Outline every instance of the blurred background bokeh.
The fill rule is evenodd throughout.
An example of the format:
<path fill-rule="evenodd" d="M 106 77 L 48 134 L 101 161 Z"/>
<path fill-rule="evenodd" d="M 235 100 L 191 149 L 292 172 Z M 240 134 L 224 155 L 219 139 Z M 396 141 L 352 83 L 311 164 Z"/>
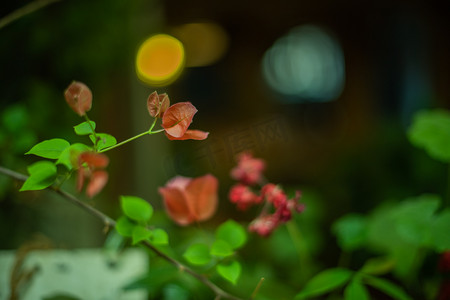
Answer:
<path fill-rule="evenodd" d="M 120 141 L 146 130 L 152 122 L 146 107 L 147 96 L 154 90 L 168 93 L 172 102 L 190 101 L 199 109 L 190 128 L 210 131 L 206 141 L 169 141 L 163 134 L 146 137 L 110 152 L 109 183 L 104 191 L 90 203 L 114 217 L 118 215 L 118 195 L 136 195 L 148 200 L 157 208 L 162 208 L 157 188 L 176 175 L 192 177 L 212 173 L 220 179 L 220 204 L 217 216 L 207 224 L 217 224 L 228 218 L 247 221 L 253 217 L 235 210 L 226 196 L 232 183 L 229 173 L 239 152 L 249 150 L 267 162 L 266 176 L 272 182 L 303 189 L 310 197 L 308 203 L 314 213 L 309 238 L 314 255 L 322 266 L 333 265 L 340 255 L 329 228 L 338 217 L 350 212 L 367 213 L 383 201 L 400 199 L 425 192 L 445 194 L 448 167 L 429 158 L 424 151 L 413 148 L 407 140 L 406 131 L 415 112 L 423 108 L 450 107 L 450 9 L 447 1 L 299 1 L 291 0 L 265 1 L 179 1 L 61 0 L 0 28 L 0 152 L 0 164 L 23 173 L 36 158 L 22 155 L 38 141 L 58 137 L 74 142 L 86 140 L 73 134 L 73 126 L 83 121 L 67 107 L 63 97 L 63 90 L 74 80 L 85 82 L 93 91 L 93 107 L 89 117 L 96 121 L 98 131 L 112 134 Z M 37 192 L 17 193 L 18 184 L 0 175 L 0 249 L 16 249 L 35 233 L 45 234 L 57 246 L 70 248 L 103 246 L 102 224 L 53 195 Z M 180 76 L 167 86 L 151 86 L 139 80 L 135 68 L 136 51 L 145 39 L 157 33 L 173 35 L 184 44 L 186 64 Z M 25 5 L 29 1 L 10 1 L 0 4 L 0 18 Z"/>

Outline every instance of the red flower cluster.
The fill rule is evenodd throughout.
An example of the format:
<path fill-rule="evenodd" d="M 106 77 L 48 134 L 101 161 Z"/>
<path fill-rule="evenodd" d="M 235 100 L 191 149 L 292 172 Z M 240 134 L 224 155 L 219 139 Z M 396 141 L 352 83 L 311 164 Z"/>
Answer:
<path fill-rule="evenodd" d="M 259 216 L 249 224 L 249 232 L 255 232 L 262 236 L 268 236 L 281 224 L 289 221 L 292 217 L 292 212 L 301 213 L 305 207 L 299 200 L 301 196 L 299 190 L 293 199 L 289 199 L 281 187 L 272 183 L 263 185 L 263 173 L 265 166 L 264 160 L 253 158 L 250 153 L 243 153 L 238 156 L 238 163 L 237 167 L 233 168 L 231 172 L 231 177 L 241 182 L 230 188 L 229 197 L 231 202 L 236 204 L 238 209 L 242 210 L 246 210 L 253 205 L 264 203 L 263 209 Z M 251 186 L 258 184 L 262 187 L 258 194 L 253 191 Z M 268 212 L 272 207 L 274 212 Z"/>

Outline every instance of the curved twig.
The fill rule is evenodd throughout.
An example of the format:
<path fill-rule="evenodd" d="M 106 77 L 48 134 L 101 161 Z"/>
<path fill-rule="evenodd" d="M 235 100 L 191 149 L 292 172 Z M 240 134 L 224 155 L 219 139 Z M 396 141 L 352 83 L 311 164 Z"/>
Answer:
<path fill-rule="evenodd" d="M 0 29 L 1 29 L 9 24 L 22 17 L 50 4 L 61 1 L 62 0 L 37 0 L 32 2 L 31 2 L 24 6 L 15 10 L 4 17 L 0 19 Z"/>
<path fill-rule="evenodd" d="M 212 282 L 206 277 L 196 272 L 175 259 L 165 254 L 148 242 L 145 241 L 140 243 L 152 251 L 157 255 L 170 263 L 176 267 L 181 271 L 183 271 L 189 274 L 201 282 L 213 291 L 216 295 L 216 299 L 242 300 L 242 299 L 232 295 L 223 290 Z M 102 212 L 96 209 L 90 205 L 80 200 L 71 194 L 55 186 L 51 186 L 45 189 L 47 189 L 55 192 L 70 202 L 80 207 L 95 217 L 99 219 L 104 223 L 106 227 L 115 227 L 116 223 L 114 220 Z M 0 166 L 0 173 L 22 182 L 26 181 L 28 177 L 9 169 Z"/>

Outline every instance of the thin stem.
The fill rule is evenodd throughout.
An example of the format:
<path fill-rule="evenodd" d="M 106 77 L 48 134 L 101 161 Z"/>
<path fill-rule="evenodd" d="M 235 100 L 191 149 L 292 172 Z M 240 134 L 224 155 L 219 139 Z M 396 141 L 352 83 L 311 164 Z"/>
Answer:
<path fill-rule="evenodd" d="M 287 230 L 292 240 L 298 255 L 300 264 L 299 273 L 300 271 L 300 279 L 305 281 L 309 278 L 311 274 L 310 261 L 308 254 L 302 241 L 302 237 L 301 232 L 296 225 L 295 220 L 286 223 Z"/>
<path fill-rule="evenodd" d="M 204 276 L 196 272 L 169 256 L 165 254 L 148 242 L 145 241 L 141 243 L 157 255 L 175 266 L 180 270 L 189 274 L 201 282 L 213 291 L 216 295 L 218 299 L 223 298 L 233 300 L 243 300 L 226 292 L 212 282 Z M 113 219 L 90 205 L 80 200 L 74 196 L 57 187 L 52 186 L 45 188 L 55 192 L 70 202 L 78 206 L 103 222 L 107 228 L 111 227 L 115 227 L 116 223 Z M 0 166 L 0 172 L 10 177 L 20 181 L 26 181 L 28 177 L 24 175 Z"/>
<path fill-rule="evenodd" d="M 58 2 L 61 0 L 36 0 L 12 12 L 4 17 L 0 19 L 0 29 L 1 29 L 11 23 L 18 19 L 39 9 L 56 2 Z"/>
<path fill-rule="evenodd" d="M 145 132 L 139 134 L 135 136 L 121 142 L 110 147 L 105 148 L 97 152 L 102 153 L 108 151 L 123 145 L 134 140 L 150 133 L 149 131 L 145 131 Z"/>
<path fill-rule="evenodd" d="M 98 140 L 99 140 L 97 136 L 96 132 L 91 122 L 91 121 L 88 116 L 86 112 L 84 115 L 85 119 L 89 125 L 93 133 L 94 139 L 95 143 L 94 141 L 94 146 L 97 147 Z"/>

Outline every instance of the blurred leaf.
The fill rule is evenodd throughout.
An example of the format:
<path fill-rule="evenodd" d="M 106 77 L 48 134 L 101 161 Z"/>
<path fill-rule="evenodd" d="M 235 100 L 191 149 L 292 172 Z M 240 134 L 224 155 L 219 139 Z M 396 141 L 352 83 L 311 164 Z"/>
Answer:
<path fill-rule="evenodd" d="M 153 234 L 152 233 L 151 240 L 152 244 L 157 245 L 168 245 L 169 241 L 169 238 L 167 232 L 162 229 L 158 229 L 160 228 L 152 230 Z"/>
<path fill-rule="evenodd" d="M 380 275 L 385 274 L 389 272 L 394 268 L 395 264 L 395 260 L 390 257 L 376 257 L 378 258 L 374 258 L 367 260 L 363 267 L 360 270 L 362 273 L 374 275 Z"/>
<path fill-rule="evenodd" d="M 138 225 L 135 225 L 132 231 L 132 244 L 134 245 L 144 240 L 148 240 L 152 235 L 152 231 L 148 230 L 146 227 Z"/>
<path fill-rule="evenodd" d="M 230 282 L 235 285 L 236 284 L 241 272 L 241 267 L 240 263 L 236 261 L 232 261 L 232 262 L 227 264 L 223 263 L 217 264 L 216 269 L 219 275 Z"/>
<path fill-rule="evenodd" d="M 344 299 L 347 300 L 369 300 L 370 298 L 369 294 L 367 290 L 363 284 L 362 284 L 358 278 L 354 278 L 347 286 L 344 291 Z"/>
<path fill-rule="evenodd" d="M 178 285 L 174 284 L 168 284 L 164 286 L 163 291 L 164 298 L 162 299 L 169 300 L 186 300 L 190 299 L 190 294 L 188 290 Z"/>
<path fill-rule="evenodd" d="M 365 217 L 361 215 L 355 214 L 349 214 L 342 217 L 335 222 L 332 227 L 332 232 L 336 235 L 338 243 L 343 250 L 347 251 L 351 251 L 357 249 L 362 246 L 365 242 L 367 237 L 367 221 Z"/>
<path fill-rule="evenodd" d="M 113 136 L 108 134 L 102 133 L 96 133 L 97 139 L 98 137 L 97 149 L 100 150 L 110 147 L 116 144 L 117 144 L 116 138 Z M 90 138 L 93 143 L 96 144 L 95 136 L 92 134 L 88 136 L 90 137 Z"/>
<path fill-rule="evenodd" d="M 119 234 L 125 237 L 132 237 L 133 229 L 135 225 L 125 216 L 122 216 L 117 220 L 115 228 Z"/>
<path fill-rule="evenodd" d="M 29 117 L 25 107 L 21 105 L 13 105 L 8 107 L 3 111 L 2 116 L 2 122 L 5 128 L 11 133 L 17 134 L 24 130 L 28 123 L 28 119 Z"/>
<path fill-rule="evenodd" d="M 63 139 L 56 138 L 54 139 L 46 140 L 37 144 L 30 150 L 26 153 L 24 154 L 33 154 L 44 158 L 55 159 L 59 158 L 59 157 L 64 150 L 70 146 L 70 143 Z"/>
<path fill-rule="evenodd" d="M 397 300 L 412 300 L 403 290 L 403 289 L 389 281 L 384 279 L 371 276 L 364 276 L 366 283 L 388 295 Z"/>
<path fill-rule="evenodd" d="M 409 130 L 408 135 L 411 143 L 416 146 L 425 149 L 432 158 L 445 162 L 450 162 L 450 114 L 448 111 L 440 109 L 433 110 L 421 111 L 414 116 L 413 122 Z"/>
<path fill-rule="evenodd" d="M 183 257 L 190 263 L 194 265 L 204 265 L 209 263 L 211 259 L 208 246 L 204 244 L 193 244 L 184 252 Z"/>
<path fill-rule="evenodd" d="M 92 148 L 86 145 L 80 143 L 76 143 L 63 150 L 55 164 L 61 164 L 65 166 L 68 170 L 72 170 L 74 166 L 77 166 L 78 162 L 78 155 L 83 152 L 92 150 Z"/>
<path fill-rule="evenodd" d="M 226 257 L 232 255 L 234 253 L 232 248 L 230 244 L 225 241 L 218 239 L 219 240 L 215 240 L 211 247 L 210 254 L 215 256 L 222 257 Z"/>
<path fill-rule="evenodd" d="M 42 300 L 79 300 L 82 299 L 71 295 L 63 294 L 58 294 L 60 295 L 55 295 L 42 298 Z"/>
<path fill-rule="evenodd" d="M 340 268 L 335 268 L 333 269 L 329 269 L 321 272 L 312 278 L 306 285 L 299 294 L 296 295 L 296 299 L 304 299 L 321 295 L 331 291 L 345 284 L 350 279 L 353 274 L 353 272 L 349 270 Z"/>
<path fill-rule="evenodd" d="M 150 203 L 141 198 L 133 196 L 121 196 L 121 207 L 125 215 L 131 219 L 137 221 L 142 222 L 148 222 L 153 214 L 153 208 Z"/>
<path fill-rule="evenodd" d="M 429 245 L 431 238 L 431 228 L 433 219 L 433 215 L 440 205 L 440 199 L 438 196 L 425 194 L 414 198 L 410 198 L 402 202 L 393 213 L 394 219 L 395 217 L 396 229 L 401 236 L 406 240 L 416 245 L 421 246 Z"/>
<path fill-rule="evenodd" d="M 18 134 L 14 135 L 13 140 L 12 146 L 12 150 L 16 153 L 21 155 L 31 147 L 36 144 L 37 138 L 37 137 L 33 132 L 23 130 L 25 131 L 22 131 Z"/>
<path fill-rule="evenodd" d="M 441 252 L 445 251 L 450 250 L 450 209 L 448 208 L 440 213 L 435 219 L 432 225 L 431 233 L 432 235 L 432 244 L 436 251 Z"/>
<path fill-rule="evenodd" d="M 239 224 L 235 221 L 230 219 L 219 226 L 215 233 L 217 240 L 222 240 L 226 242 L 230 245 L 232 249 L 236 249 L 243 246 L 247 239 L 247 234 L 245 229 Z"/>
<path fill-rule="evenodd" d="M 57 169 L 55 165 L 51 162 L 47 161 L 40 161 L 33 164 L 28 167 L 28 171 L 30 175 L 23 185 L 20 191 L 37 190 L 41 190 L 53 184 L 56 178 L 57 174 Z"/>
<path fill-rule="evenodd" d="M 93 121 L 86 122 L 88 121 L 84 122 L 75 126 L 74 125 L 74 130 L 77 135 L 88 135 L 93 133 L 92 128 L 95 130 L 96 126 L 96 123 Z M 89 124 L 90 122 L 90 126 Z"/>

